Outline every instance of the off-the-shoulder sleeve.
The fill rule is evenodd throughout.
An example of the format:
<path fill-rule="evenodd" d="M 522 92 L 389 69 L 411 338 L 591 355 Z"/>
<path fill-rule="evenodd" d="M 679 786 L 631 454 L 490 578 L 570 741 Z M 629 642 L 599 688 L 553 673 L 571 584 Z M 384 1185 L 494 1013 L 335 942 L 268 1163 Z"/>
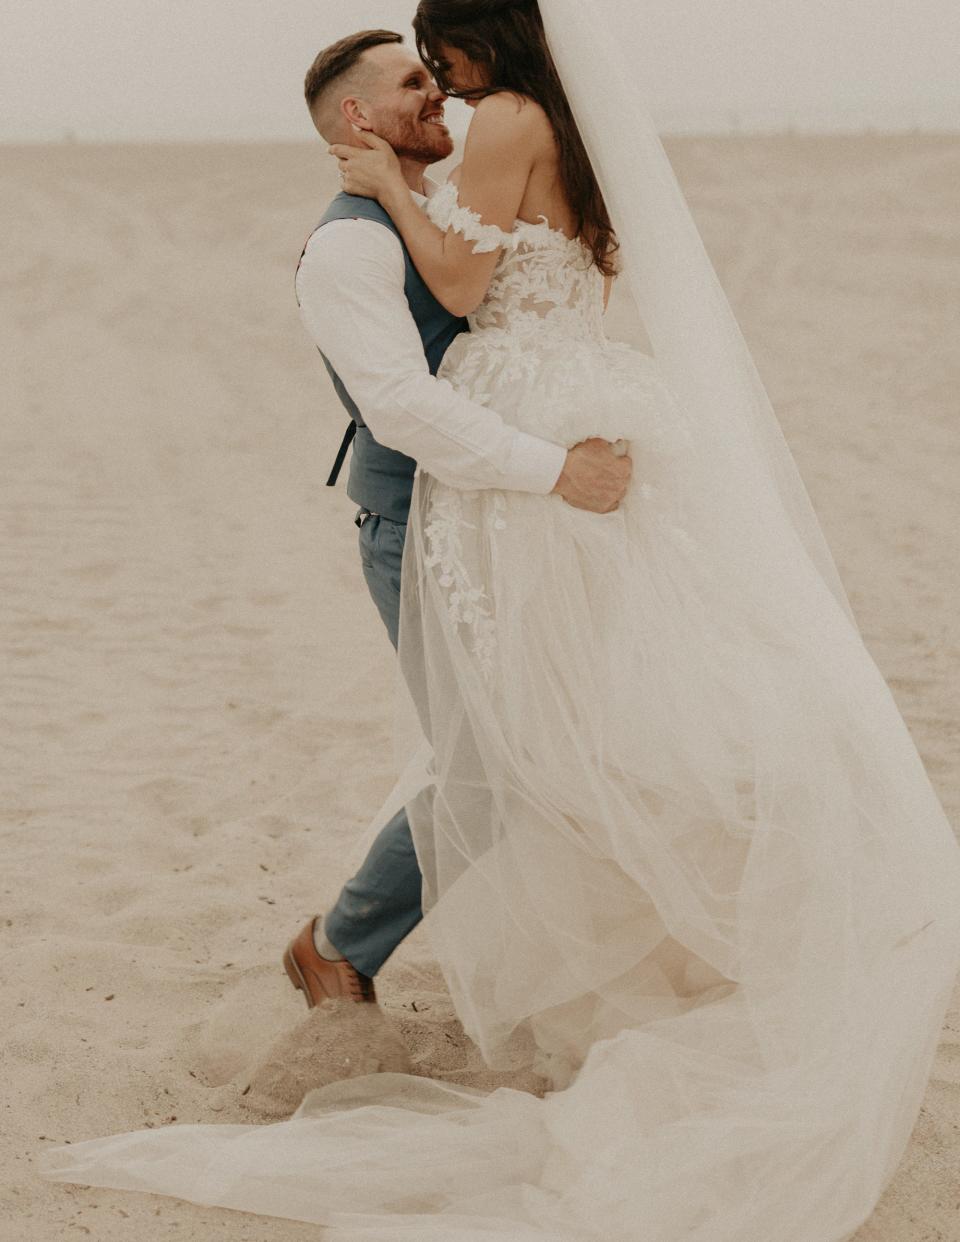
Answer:
<path fill-rule="evenodd" d="M 513 234 L 505 232 L 496 226 L 483 224 L 479 214 L 462 205 L 457 201 L 450 210 L 447 228 L 461 235 L 467 242 L 474 242 L 473 250 L 474 254 L 490 253 L 500 248 L 516 249 L 516 239 Z"/>

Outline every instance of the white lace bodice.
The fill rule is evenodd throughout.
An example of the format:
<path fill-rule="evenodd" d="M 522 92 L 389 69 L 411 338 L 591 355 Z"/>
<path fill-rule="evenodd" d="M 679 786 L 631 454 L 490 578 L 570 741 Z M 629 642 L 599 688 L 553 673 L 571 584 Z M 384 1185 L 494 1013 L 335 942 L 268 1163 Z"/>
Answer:
<path fill-rule="evenodd" d="M 517 220 L 511 233 L 482 222 L 480 215 L 459 203 L 457 186 L 447 181 L 428 201 L 428 216 L 440 228 L 453 230 L 474 244 L 475 253 L 501 251 L 483 302 L 469 317 L 471 332 L 459 334 L 448 350 L 438 373 L 468 397 L 497 411 L 508 422 L 526 432 L 569 447 L 590 436 L 637 442 L 656 452 L 675 452 L 679 418 L 654 358 L 625 344 L 608 341 L 604 331 L 604 279 L 587 247 L 550 226 L 544 217 L 537 223 Z"/>
<path fill-rule="evenodd" d="M 440 228 L 454 230 L 473 243 L 476 254 L 503 249 L 483 303 L 468 317 L 472 332 L 509 331 L 513 337 L 547 331 L 584 339 L 603 341 L 603 277 L 582 241 L 569 239 L 542 217 L 538 223 L 517 220 L 510 234 L 495 226 L 483 224 L 480 215 L 459 204 L 457 186 L 448 180 L 428 201 L 427 211 L 430 219 Z"/>

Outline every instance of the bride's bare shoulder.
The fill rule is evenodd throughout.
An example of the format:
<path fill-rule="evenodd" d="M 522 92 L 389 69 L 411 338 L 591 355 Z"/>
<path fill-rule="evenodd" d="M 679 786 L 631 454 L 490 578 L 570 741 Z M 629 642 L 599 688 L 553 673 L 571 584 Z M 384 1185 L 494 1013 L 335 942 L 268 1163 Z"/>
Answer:
<path fill-rule="evenodd" d="M 503 142 L 513 145 L 520 141 L 538 145 L 553 141 L 553 129 L 545 110 L 532 98 L 516 92 L 503 90 L 485 97 L 476 106 L 470 132 L 472 137 Z"/>

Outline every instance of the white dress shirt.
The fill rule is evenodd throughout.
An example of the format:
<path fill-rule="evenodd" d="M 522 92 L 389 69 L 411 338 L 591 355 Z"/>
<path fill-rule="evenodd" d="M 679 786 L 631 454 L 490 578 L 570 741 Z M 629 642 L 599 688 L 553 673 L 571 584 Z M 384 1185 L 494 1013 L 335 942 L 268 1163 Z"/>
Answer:
<path fill-rule="evenodd" d="M 404 251 L 396 234 L 379 223 L 364 219 L 339 219 L 317 228 L 309 239 L 297 276 L 297 292 L 304 326 L 344 384 L 375 439 L 384 446 L 406 454 L 443 483 L 462 489 L 492 488 L 549 494 L 555 486 L 566 460 L 566 448 L 511 427 L 497 413 L 464 397 L 449 382 L 431 376 L 420 335 L 406 299 Z M 437 187 L 427 180 L 428 194 Z M 422 206 L 426 198 L 413 194 Z"/>

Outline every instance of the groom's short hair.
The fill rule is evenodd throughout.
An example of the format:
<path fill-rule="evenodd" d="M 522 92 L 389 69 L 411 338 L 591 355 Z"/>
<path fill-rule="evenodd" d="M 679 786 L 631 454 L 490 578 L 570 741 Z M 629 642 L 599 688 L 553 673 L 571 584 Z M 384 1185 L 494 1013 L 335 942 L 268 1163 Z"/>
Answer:
<path fill-rule="evenodd" d="M 317 127 L 321 128 L 320 118 L 332 87 L 356 70 L 364 53 L 371 48 L 386 44 L 400 44 L 405 40 L 402 34 L 386 30 L 367 30 L 348 36 L 327 47 L 317 55 L 305 77 L 304 89 L 307 106 Z"/>

